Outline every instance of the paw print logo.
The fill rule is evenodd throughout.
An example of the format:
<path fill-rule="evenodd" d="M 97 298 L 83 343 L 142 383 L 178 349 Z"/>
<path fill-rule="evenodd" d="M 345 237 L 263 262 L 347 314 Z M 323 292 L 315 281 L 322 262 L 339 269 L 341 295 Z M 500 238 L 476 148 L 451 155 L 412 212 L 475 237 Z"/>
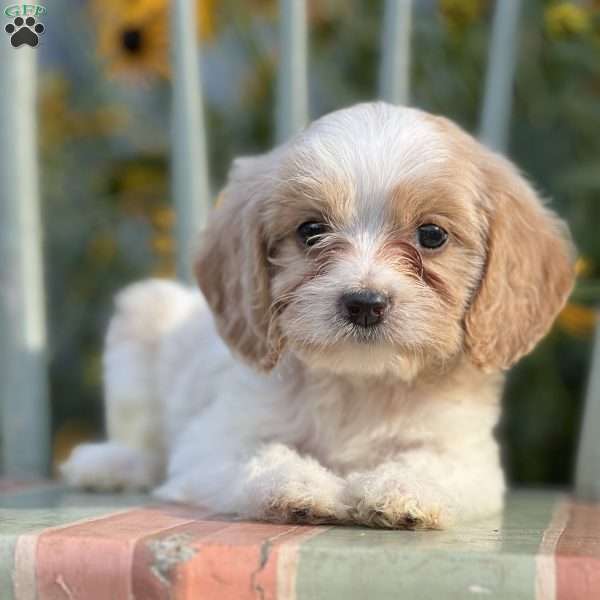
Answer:
<path fill-rule="evenodd" d="M 39 35 L 44 34 L 45 28 L 42 23 L 37 23 L 35 18 L 31 16 L 24 19 L 18 15 L 13 22 L 6 25 L 5 30 L 7 34 L 11 35 L 10 40 L 12 46 L 17 48 L 25 44 L 35 48 L 39 44 Z"/>

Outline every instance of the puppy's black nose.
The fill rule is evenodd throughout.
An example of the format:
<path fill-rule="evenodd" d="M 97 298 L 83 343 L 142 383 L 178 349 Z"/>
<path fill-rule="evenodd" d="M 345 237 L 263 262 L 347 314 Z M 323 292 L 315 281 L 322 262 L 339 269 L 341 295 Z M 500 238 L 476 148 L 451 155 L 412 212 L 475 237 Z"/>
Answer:
<path fill-rule="evenodd" d="M 388 304 L 388 300 L 384 294 L 370 290 L 363 290 L 359 291 L 348 292 L 342 295 L 341 300 L 342 311 L 345 317 L 352 323 L 365 327 L 373 326 L 381 322 Z"/>

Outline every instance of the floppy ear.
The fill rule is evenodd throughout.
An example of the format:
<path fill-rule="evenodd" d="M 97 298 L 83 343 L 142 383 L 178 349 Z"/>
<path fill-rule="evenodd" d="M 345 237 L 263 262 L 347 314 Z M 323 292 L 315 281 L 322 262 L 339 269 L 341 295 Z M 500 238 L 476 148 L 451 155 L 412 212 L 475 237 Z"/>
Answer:
<path fill-rule="evenodd" d="M 488 371 L 508 368 L 520 358 L 531 351 L 539 340 L 547 333 L 558 313 L 564 305 L 573 287 L 575 254 L 566 225 L 550 210 L 544 206 L 532 188 L 506 159 L 485 151 L 486 162 L 482 167 L 485 181 L 489 223 L 485 274 L 465 319 L 466 345 L 474 364 Z"/>
<path fill-rule="evenodd" d="M 277 362 L 281 344 L 276 324 L 271 317 L 271 303 L 269 269 L 267 257 L 267 242 L 261 217 L 261 209 L 269 194 L 268 155 L 262 157 L 237 159 L 234 163 L 219 205 L 212 214 L 202 238 L 196 265 L 196 274 L 199 285 L 213 312 L 219 333 L 233 351 L 257 368 L 267 371 L 273 368 Z"/>

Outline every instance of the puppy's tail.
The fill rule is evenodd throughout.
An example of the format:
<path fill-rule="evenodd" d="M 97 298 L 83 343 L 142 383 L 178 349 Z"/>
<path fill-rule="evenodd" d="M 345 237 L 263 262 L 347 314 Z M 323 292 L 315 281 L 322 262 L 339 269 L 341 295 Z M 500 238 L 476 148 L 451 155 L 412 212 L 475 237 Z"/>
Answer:
<path fill-rule="evenodd" d="M 104 376 L 107 430 L 110 439 L 135 449 L 162 453 L 164 446 L 162 409 L 158 392 L 158 356 L 162 342 L 168 334 L 190 315 L 197 298 L 194 292 L 176 283 L 164 280 L 152 279 L 134 284 L 124 289 L 116 298 L 116 310 L 108 328 L 104 356 Z"/>

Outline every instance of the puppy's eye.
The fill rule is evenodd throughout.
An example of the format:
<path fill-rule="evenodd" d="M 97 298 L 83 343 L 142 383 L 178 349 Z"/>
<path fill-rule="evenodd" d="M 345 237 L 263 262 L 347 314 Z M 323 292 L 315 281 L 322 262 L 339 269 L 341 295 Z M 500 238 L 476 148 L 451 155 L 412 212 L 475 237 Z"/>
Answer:
<path fill-rule="evenodd" d="M 329 231 L 329 227 L 325 223 L 313 221 L 308 221 L 300 225 L 297 230 L 297 234 L 301 242 L 305 245 L 309 247 L 318 242 L 321 236 Z"/>
<path fill-rule="evenodd" d="M 448 233 L 442 228 L 434 224 L 424 224 L 419 227 L 417 231 L 417 237 L 419 245 L 428 249 L 437 249 L 444 245 L 448 238 Z"/>

